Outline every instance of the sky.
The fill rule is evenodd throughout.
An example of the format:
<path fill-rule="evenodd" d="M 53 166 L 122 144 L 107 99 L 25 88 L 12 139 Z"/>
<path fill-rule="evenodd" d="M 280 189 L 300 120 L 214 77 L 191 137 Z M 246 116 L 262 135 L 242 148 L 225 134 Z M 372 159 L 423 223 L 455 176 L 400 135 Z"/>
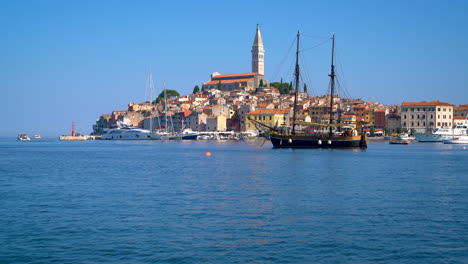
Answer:
<path fill-rule="evenodd" d="M 332 33 L 336 36 L 336 65 L 343 96 L 394 105 L 409 102 L 438 100 L 456 105 L 468 103 L 468 33 L 468 1 L 461 0 L 439 1 L 400 0 L 276 1 L 144 1 L 105 1 L 43 1 L 0 0 L 0 102 L 5 110 L 0 128 L 0 137 L 15 136 L 20 133 L 37 134 L 53 137 L 70 133 L 71 123 L 75 122 L 77 132 L 87 134 L 92 133 L 92 126 L 101 114 L 110 113 L 114 110 L 125 110 L 130 102 L 142 102 L 148 100 L 148 75 L 152 71 L 156 95 L 160 93 L 165 81 L 167 89 L 174 89 L 182 95 L 192 93 L 194 86 L 210 80 L 210 73 L 217 72 L 226 74 L 251 72 L 251 51 L 257 23 L 260 27 L 265 49 L 265 79 L 271 82 L 282 80 L 287 83 L 293 79 L 291 68 L 294 51 L 291 47 L 298 30 L 301 35 L 301 68 L 311 96 L 319 96 L 327 93 Z"/>

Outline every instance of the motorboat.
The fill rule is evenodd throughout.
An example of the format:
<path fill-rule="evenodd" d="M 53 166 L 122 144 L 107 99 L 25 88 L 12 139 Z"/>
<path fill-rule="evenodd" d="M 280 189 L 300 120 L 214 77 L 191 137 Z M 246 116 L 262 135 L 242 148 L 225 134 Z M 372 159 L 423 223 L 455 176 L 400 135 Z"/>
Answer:
<path fill-rule="evenodd" d="M 391 144 L 406 145 L 410 144 L 410 141 L 406 139 L 396 139 L 392 140 L 388 143 Z"/>
<path fill-rule="evenodd" d="M 422 142 L 442 142 L 445 140 L 449 140 L 453 137 L 458 136 L 464 136 L 468 135 L 468 123 L 465 122 L 464 124 L 458 124 L 454 126 L 456 127 L 450 128 L 437 128 L 432 131 L 432 133 L 416 133 L 414 134 L 417 141 Z"/>
<path fill-rule="evenodd" d="M 443 140 L 444 145 L 445 144 L 468 144 L 468 135 L 464 135 L 466 136 L 455 136 L 450 139 L 447 139 Z"/>
<path fill-rule="evenodd" d="M 19 134 L 18 136 L 18 140 L 23 141 L 30 141 L 30 139 L 28 135 L 26 134 Z"/>
<path fill-rule="evenodd" d="M 189 129 L 185 129 L 181 134 L 181 139 L 184 140 L 197 140 L 199 133 L 197 132 L 195 132 Z"/>
<path fill-rule="evenodd" d="M 106 133 L 101 136 L 102 141 L 103 140 L 144 140 L 159 139 L 157 135 L 152 133 L 148 130 L 139 128 L 134 126 L 119 123 L 117 128 L 109 129 L 106 130 Z"/>

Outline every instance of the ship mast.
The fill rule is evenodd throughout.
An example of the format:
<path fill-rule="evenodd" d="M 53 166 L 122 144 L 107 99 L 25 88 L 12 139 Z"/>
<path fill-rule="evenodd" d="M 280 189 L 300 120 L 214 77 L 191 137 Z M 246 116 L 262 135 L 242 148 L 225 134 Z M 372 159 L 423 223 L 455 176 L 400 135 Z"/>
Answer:
<path fill-rule="evenodd" d="M 298 30 L 297 35 L 297 43 L 296 56 L 295 75 L 295 93 L 293 111 L 293 116 L 292 133 L 294 136 L 295 132 L 296 110 L 297 106 L 298 97 L 299 85 L 299 77 L 300 73 L 299 66 L 299 46 L 300 34 Z"/>
<path fill-rule="evenodd" d="M 330 122 L 329 131 L 330 136 L 332 136 L 333 131 L 332 133 L 333 125 L 332 127 L 333 121 L 333 99 L 335 82 L 335 78 L 334 61 L 334 57 L 335 39 L 335 35 L 333 32 L 332 41 L 332 49 L 331 66 L 330 81 L 330 90 L 331 88 L 330 97 L 330 119 L 329 124 Z"/>
<path fill-rule="evenodd" d="M 167 133 L 167 106 L 166 91 L 166 83 L 164 80 L 164 104 L 165 120 L 165 132 Z"/>

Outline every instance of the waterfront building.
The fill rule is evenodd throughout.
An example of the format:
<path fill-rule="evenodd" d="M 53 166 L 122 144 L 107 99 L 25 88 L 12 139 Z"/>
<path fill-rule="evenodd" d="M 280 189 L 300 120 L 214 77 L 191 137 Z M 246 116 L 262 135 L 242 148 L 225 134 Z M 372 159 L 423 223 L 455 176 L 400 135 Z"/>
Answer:
<path fill-rule="evenodd" d="M 373 120 L 374 124 L 373 124 L 375 128 L 383 128 L 385 127 L 386 117 L 386 111 L 382 109 L 373 109 L 374 114 L 373 115 L 374 119 Z"/>
<path fill-rule="evenodd" d="M 251 112 L 246 115 L 245 123 L 246 131 L 251 130 L 263 130 L 265 129 L 257 126 L 260 126 L 249 120 L 249 118 L 273 128 L 276 124 L 277 127 L 287 127 L 291 126 L 290 121 L 290 117 L 292 114 L 292 109 L 287 108 L 285 109 L 259 109 Z"/>
<path fill-rule="evenodd" d="M 466 124 L 467 120 L 467 119 L 466 115 L 465 117 L 461 116 L 454 116 L 454 121 L 453 119 L 454 126 L 457 125 L 462 125 Z"/>
<path fill-rule="evenodd" d="M 220 116 L 212 116 L 207 118 L 206 129 L 206 131 L 214 131 L 212 132 L 221 131 L 226 131 L 227 125 L 226 127 L 227 121 L 226 123 L 227 117 L 223 115 L 218 115 Z"/>
<path fill-rule="evenodd" d="M 256 33 L 252 47 L 251 53 L 252 57 L 252 72 L 248 73 L 232 74 L 225 74 L 223 75 L 217 72 L 211 73 L 211 80 L 202 84 L 202 90 L 211 89 L 217 89 L 223 91 L 232 91 L 237 90 L 254 91 L 263 84 L 263 86 L 269 86 L 269 82 L 264 79 L 264 71 L 265 67 L 264 58 L 265 60 L 264 54 L 265 52 L 261 35 L 259 26 L 257 25 Z"/>
<path fill-rule="evenodd" d="M 468 104 L 463 104 L 465 105 L 459 105 L 458 107 L 454 107 L 454 116 L 463 117 L 467 117 L 468 115 Z"/>
<path fill-rule="evenodd" d="M 407 131 L 414 129 L 417 133 L 428 133 L 437 128 L 449 128 L 453 127 L 453 105 L 445 102 L 435 101 L 429 102 L 403 102 L 401 106 L 401 127 Z"/>
<path fill-rule="evenodd" d="M 197 112 L 193 111 L 192 113 L 185 118 L 185 128 L 189 128 L 193 131 L 206 131 L 207 119 L 208 115 L 202 112 Z"/>

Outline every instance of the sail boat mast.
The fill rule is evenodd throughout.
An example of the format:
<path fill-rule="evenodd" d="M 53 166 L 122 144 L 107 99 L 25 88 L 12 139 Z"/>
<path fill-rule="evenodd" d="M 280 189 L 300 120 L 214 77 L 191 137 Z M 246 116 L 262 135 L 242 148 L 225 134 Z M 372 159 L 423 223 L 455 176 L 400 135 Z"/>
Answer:
<path fill-rule="evenodd" d="M 330 81 L 330 91 L 331 89 L 330 96 L 330 123 L 329 132 L 331 137 L 332 135 L 332 131 L 333 125 L 332 127 L 333 121 L 333 102 L 334 88 L 335 82 L 334 84 L 335 78 L 334 61 L 334 57 L 335 39 L 335 35 L 333 32 L 332 39 L 332 49 L 331 66 Z"/>
<path fill-rule="evenodd" d="M 292 133 L 294 136 L 295 132 L 296 110 L 297 106 L 298 97 L 299 85 L 299 78 L 300 74 L 299 63 L 299 46 L 300 34 L 298 30 L 297 35 L 297 43 L 296 56 L 295 75 L 295 93 L 293 111 L 293 116 Z"/>
<path fill-rule="evenodd" d="M 149 91 L 150 107 L 150 117 L 149 121 L 150 131 L 152 134 L 153 130 L 153 110 L 154 86 L 152 75 L 152 73 L 150 69 L 149 78 Z"/>
<path fill-rule="evenodd" d="M 167 106 L 166 91 L 166 83 L 164 80 L 164 104 L 165 120 L 165 131 L 167 134 Z"/>

